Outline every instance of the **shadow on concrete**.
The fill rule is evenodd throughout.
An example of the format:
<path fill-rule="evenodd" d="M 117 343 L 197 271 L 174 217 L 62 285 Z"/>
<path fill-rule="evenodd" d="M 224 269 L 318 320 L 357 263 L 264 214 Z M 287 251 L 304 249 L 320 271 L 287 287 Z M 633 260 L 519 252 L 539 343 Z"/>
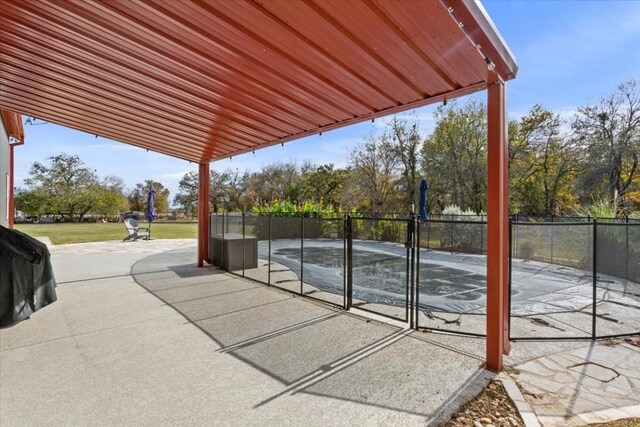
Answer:
<path fill-rule="evenodd" d="M 174 309 L 208 336 L 220 347 L 217 351 L 231 355 L 283 384 L 284 390 L 266 398 L 255 406 L 266 405 L 284 395 L 305 393 L 420 415 L 433 422 L 445 420 L 463 403 L 479 392 L 493 375 L 484 369 L 482 360 L 467 353 L 423 339 L 420 333 L 367 319 L 270 287 L 227 275 L 213 268 L 198 268 L 191 262 L 176 263 L 176 257 L 186 261 L 185 253 L 170 251 L 140 260 L 131 268 L 131 274 L 138 284 Z"/>

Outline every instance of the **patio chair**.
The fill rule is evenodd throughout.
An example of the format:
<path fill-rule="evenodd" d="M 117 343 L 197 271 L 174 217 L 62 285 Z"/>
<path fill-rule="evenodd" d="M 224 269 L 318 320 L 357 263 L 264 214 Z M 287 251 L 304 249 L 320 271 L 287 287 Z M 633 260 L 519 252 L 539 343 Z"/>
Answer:
<path fill-rule="evenodd" d="M 135 241 L 139 238 L 143 238 L 148 241 L 150 237 L 150 228 L 140 227 L 135 219 L 131 218 L 127 218 L 124 220 L 124 224 L 129 234 L 122 241 L 127 241 L 131 240 Z"/>

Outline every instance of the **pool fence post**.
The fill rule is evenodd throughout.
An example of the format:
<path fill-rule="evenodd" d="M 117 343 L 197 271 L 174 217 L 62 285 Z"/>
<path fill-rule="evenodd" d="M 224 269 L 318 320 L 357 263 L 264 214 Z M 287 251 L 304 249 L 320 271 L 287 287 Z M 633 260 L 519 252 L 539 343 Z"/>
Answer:
<path fill-rule="evenodd" d="M 592 313 L 592 339 L 596 339 L 596 318 L 597 314 L 596 309 L 597 287 L 597 218 L 593 218 L 593 222 L 592 255 L 592 260 L 593 290 Z"/>
<path fill-rule="evenodd" d="M 300 245 L 301 250 L 300 257 L 300 294 L 303 295 L 304 293 L 303 282 L 304 284 L 304 213 L 302 213 L 300 217 L 301 218 L 300 225 L 301 234 Z"/>
<path fill-rule="evenodd" d="M 420 246 L 421 239 L 420 224 L 420 220 L 417 220 L 416 229 L 416 244 L 417 248 L 416 255 L 416 261 L 415 284 L 415 329 L 417 330 L 419 327 L 419 297 L 420 275 L 420 258 L 421 244 Z"/>
<path fill-rule="evenodd" d="M 454 222 L 452 221 L 455 221 L 453 214 L 451 217 L 450 227 L 451 225 L 450 241 L 450 245 L 451 245 L 449 249 L 452 253 L 453 252 L 455 247 L 454 242 Z"/>
<path fill-rule="evenodd" d="M 549 229 L 551 229 L 551 235 L 550 242 L 551 246 L 550 257 L 550 263 L 553 264 L 554 252 L 554 230 L 553 226 Z M 554 223 L 554 216 L 555 216 L 552 212 L 551 217 L 551 223 Z"/>
<path fill-rule="evenodd" d="M 271 213 L 269 213 L 268 218 L 268 265 L 267 263 L 268 270 L 268 279 L 267 281 L 268 285 L 271 285 L 271 233 L 272 221 L 272 217 Z"/>
<path fill-rule="evenodd" d="M 485 253 L 483 252 L 484 240 L 484 233 L 485 227 L 483 224 L 484 220 L 484 216 L 482 213 L 480 216 L 480 254 Z"/>
<path fill-rule="evenodd" d="M 406 317 L 412 329 L 414 325 L 414 284 L 415 274 L 414 276 L 415 258 L 414 231 L 415 223 L 415 213 L 410 212 L 407 233 L 407 252 L 408 260 L 407 258 L 409 276 L 407 276 L 406 291 L 407 304 L 406 309 Z"/>
<path fill-rule="evenodd" d="M 512 241 L 512 237 L 513 221 L 511 217 L 509 217 L 508 240 L 509 261 L 508 268 L 508 318 L 507 318 L 509 334 L 509 340 L 511 340 L 511 322 L 512 300 L 512 264 L 513 260 Z"/>
<path fill-rule="evenodd" d="M 351 215 L 347 215 L 346 222 L 347 255 L 347 310 L 352 307 L 353 287 L 353 244 L 352 240 L 353 228 L 352 219 Z"/>
<path fill-rule="evenodd" d="M 516 232 L 515 239 L 514 241 L 513 239 L 514 239 L 512 235 L 512 239 L 513 240 L 512 245 L 513 250 L 517 255 L 518 251 L 518 247 L 517 234 Z M 515 222 L 517 223 L 519 220 L 519 216 L 517 213 L 515 216 Z"/>
<path fill-rule="evenodd" d="M 625 258 L 626 262 L 625 279 L 628 280 L 629 278 L 629 218 L 628 214 L 624 216 L 626 217 L 625 231 L 625 236 L 626 240 L 625 251 L 626 256 Z"/>
<path fill-rule="evenodd" d="M 223 260 L 225 259 L 225 250 L 224 252 L 225 247 L 224 243 L 225 237 L 225 213 L 223 210 L 222 215 L 222 238 L 220 243 L 221 247 L 220 253 L 221 253 L 220 263 L 220 267 L 223 271 L 224 269 L 224 264 Z M 226 221 L 228 221 L 228 217 L 227 216 Z"/>
<path fill-rule="evenodd" d="M 347 236 L 347 231 L 346 233 L 347 226 L 347 222 L 346 215 L 343 215 L 342 222 L 342 227 L 343 249 L 343 307 L 345 310 L 348 309 L 347 304 Z"/>
<path fill-rule="evenodd" d="M 209 238 L 208 256 L 212 266 L 213 264 L 213 255 L 212 257 L 213 247 L 211 237 L 215 233 L 214 220 L 214 214 L 213 212 L 209 212 L 209 233 L 208 240 Z"/>
<path fill-rule="evenodd" d="M 246 232 L 245 231 L 245 225 L 246 227 L 245 220 L 245 213 L 246 212 L 242 211 L 242 262 L 242 277 L 245 277 L 245 261 L 246 261 L 245 257 L 246 249 L 245 244 L 246 246 L 245 236 Z"/>

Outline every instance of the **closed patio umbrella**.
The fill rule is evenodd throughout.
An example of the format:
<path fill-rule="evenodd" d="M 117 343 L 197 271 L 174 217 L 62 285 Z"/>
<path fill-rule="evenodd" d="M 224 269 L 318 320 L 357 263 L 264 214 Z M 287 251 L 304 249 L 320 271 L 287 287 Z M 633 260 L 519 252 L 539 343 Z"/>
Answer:
<path fill-rule="evenodd" d="M 147 205 L 145 213 L 145 216 L 149 224 L 149 240 L 151 237 L 151 222 L 156 218 L 157 214 L 154 206 L 155 204 L 155 189 L 151 188 L 148 194 L 147 201 Z"/>
<path fill-rule="evenodd" d="M 424 220 L 423 221 L 427 219 L 426 204 L 426 193 L 428 189 L 428 185 L 426 181 L 427 180 L 422 179 L 420 183 L 419 207 L 419 210 L 420 220 Z"/>

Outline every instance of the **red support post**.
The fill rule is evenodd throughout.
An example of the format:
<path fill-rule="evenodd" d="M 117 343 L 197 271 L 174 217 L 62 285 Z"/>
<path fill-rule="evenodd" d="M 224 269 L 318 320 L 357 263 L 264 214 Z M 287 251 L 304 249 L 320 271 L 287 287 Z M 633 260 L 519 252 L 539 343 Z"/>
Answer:
<path fill-rule="evenodd" d="M 502 218 L 503 232 L 503 254 L 502 258 L 503 262 L 503 274 L 504 280 L 502 284 L 503 294 L 503 354 L 508 355 L 511 349 L 511 346 L 509 338 L 510 334 L 510 325 L 509 321 L 510 315 L 510 293 L 509 254 L 510 239 L 509 228 L 509 164 L 508 166 L 509 152 L 508 124 L 506 83 L 502 83 L 503 87 L 503 94 L 502 98 L 503 106 L 503 137 L 504 141 L 503 146 L 504 150 L 503 161 L 503 208 L 504 210 Z"/>
<path fill-rule="evenodd" d="M 209 230 L 209 201 L 210 171 L 209 163 L 200 163 L 199 168 L 198 204 L 198 242 L 197 267 L 203 267 L 205 261 L 209 262 L 208 250 L 210 233 Z"/>
<path fill-rule="evenodd" d="M 503 368 L 503 354 L 507 354 L 510 350 L 508 324 L 508 173 L 508 141 L 507 136 L 505 83 L 499 80 L 488 84 L 488 111 L 487 118 L 488 140 L 487 205 L 487 304 L 486 331 L 487 335 L 486 348 L 487 369 L 498 372 Z"/>

